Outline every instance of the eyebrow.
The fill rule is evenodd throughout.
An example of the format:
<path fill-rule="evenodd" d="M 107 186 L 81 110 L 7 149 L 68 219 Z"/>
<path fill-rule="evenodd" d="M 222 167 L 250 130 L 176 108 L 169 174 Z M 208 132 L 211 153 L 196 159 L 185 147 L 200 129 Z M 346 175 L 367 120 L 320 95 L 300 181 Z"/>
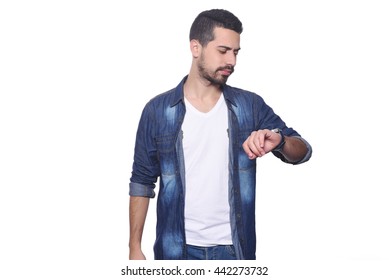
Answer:
<path fill-rule="evenodd" d="M 219 48 L 223 48 L 227 50 L 240 51 L 241 48 L 235 49 L 233 49 L 233 48 L 221 45 L 217 47 Z"/>

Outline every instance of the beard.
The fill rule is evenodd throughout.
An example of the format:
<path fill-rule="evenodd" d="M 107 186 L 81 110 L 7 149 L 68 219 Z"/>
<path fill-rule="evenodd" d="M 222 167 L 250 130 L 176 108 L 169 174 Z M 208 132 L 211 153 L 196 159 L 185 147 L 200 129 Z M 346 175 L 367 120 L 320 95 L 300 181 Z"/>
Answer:
<path fill-rule="evenodd" d="M 213 85 L 221 86 L 225 85 L 227 81 L 229 76 L 219 74 L 219 71 L 224 70 L 228 70 L 232 73 L 231 74 L 235 71 L 233 66 L 226 66 L 217 68 L 214 72 L 206 68 L 203 57 L 201 57 L 198 64 L 198 71 L 200 76 L 206 80 L 210 82 L 211 85 Z"/>

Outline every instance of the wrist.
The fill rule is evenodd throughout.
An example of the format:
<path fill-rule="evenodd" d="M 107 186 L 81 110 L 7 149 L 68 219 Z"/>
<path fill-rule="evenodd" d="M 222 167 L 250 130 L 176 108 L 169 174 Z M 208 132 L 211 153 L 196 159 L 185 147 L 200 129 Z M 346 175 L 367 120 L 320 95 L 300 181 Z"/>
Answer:
<path fill-rule="evenodd" d="M 129 248 L 132 250 L 141 250 L 141 242 L 137 240 L 133 240 L 135 241 L 130 240 L 129 244 Z"/>
<path fill-rule="evenodd" d="M 280 135 L 281 139 L 279 143 L 276 147 L 274 147 L 272 151 L 279 152 L 281 152 L 285 144 L 285 137 L 281 129 L 277 128 L 273 129 L 271 131 Z"/>

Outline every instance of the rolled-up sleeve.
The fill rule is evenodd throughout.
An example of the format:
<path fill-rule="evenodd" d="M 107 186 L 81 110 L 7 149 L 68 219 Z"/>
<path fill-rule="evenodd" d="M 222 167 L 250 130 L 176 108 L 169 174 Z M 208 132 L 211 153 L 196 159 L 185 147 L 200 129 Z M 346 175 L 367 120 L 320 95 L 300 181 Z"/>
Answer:
<path fill-rule="evenodd" d="M 132 196 L 138 196 L 154 198 L 155 197 L 154 186 L 155 185 L 143 185 L 138 183 L 134 183 L 130 182 L 130 188 L 129 195 Z"/>
<path fill-rule="evenodd" d="M 311 158 L 312 154 L 312 148 L 310 144 L 303 138 L 300 136 L 291 136 L 289 137 L 294 137 L 299 139 L 305 144 L 307 148 L 307 152 L 304 157 L 300 160 L 296 162 L 291 162 L 286 159 L 280 152 L 276 151 L 272 151 L 272 152 L 276 157 L 280 158 L 283 162 L 288 163 L 295 165 L 301 164 L 308 161 Z"/>
<path fill-rule="evenodd" d="M 303 138 L 302 137 L 294 136 L 304 142 L 304 144 L 305 144 L 307 148 L 307 152 L 306 154 L 300 161 L 292 163 L 295 165 L 300 164 L 306 162 L 311 158 L 312 154 L 312 148 L 310 144 Z"/>
<path fill-rule="evenodd" d="M 131 179 L 130 177 L 129 192 L 129 196 L 141 196 L 153 198 L 155 195 L 154 188 L 160 174 L 159 163 L 156 146 L 154 139 L 155 118 L 154 118 L 152 105 L 148 102 L 143 111 L 139 123 L 136 138 L 134 153 L 134 158 Z"/>

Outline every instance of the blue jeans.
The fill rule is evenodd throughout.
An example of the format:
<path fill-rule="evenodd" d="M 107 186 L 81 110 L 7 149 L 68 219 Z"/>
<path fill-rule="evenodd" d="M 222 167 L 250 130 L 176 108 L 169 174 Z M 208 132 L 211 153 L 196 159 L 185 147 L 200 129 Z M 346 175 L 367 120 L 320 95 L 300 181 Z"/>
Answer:
<path fill-rule="evenodd" d="M 190 245 L 186 245 L 187 253 L 187 260 L 237 260 L 233 244 L 232 245 L 221 245 L 209 247 L 202 247 Z"/>

